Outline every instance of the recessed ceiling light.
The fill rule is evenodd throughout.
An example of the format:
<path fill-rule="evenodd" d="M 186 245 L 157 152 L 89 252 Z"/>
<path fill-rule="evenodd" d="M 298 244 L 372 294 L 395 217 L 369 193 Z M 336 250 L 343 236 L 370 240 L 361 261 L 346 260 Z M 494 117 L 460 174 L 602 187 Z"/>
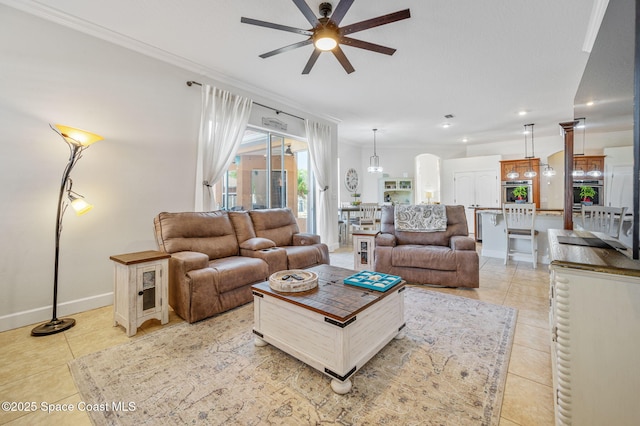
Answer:
<path fill-rule="evenodd" d="M 522 110 L 518 112 L 519 117 L 520 116 L 523 116 L 527 114 L 527 111 Z"/>
<path fill-rule="evenodd" d="M 590 101 L 585 104 L 588 106 L 592 106 L 594 105 L 594 101 Z"/>
<path fill-rule="evenodd" d="M 463 138 L 462 141 L 463 143 L 467 143 L 468 142 L 468 138 Z"/>
<path fill-rule="evenodd" d="M 445 123 L 441 126 L 444 128 L 448 128 L 452 125 L 449 123 Z"/>

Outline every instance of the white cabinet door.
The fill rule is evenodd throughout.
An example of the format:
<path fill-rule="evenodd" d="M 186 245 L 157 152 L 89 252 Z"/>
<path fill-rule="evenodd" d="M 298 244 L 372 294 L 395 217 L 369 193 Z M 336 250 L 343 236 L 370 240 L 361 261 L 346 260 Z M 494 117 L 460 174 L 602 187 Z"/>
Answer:
<path fill-rule="evenodd" d="M 485 170 L 479 171 L 454 172 L 454 203 L 457 205 L 463 205 L 465 208 L 469 233 L 474 233 L 474 207 L 496 207 L 500 205 L 498 201 L 498 188 L 497 186 L 498 178 L 496 170 Z"/>

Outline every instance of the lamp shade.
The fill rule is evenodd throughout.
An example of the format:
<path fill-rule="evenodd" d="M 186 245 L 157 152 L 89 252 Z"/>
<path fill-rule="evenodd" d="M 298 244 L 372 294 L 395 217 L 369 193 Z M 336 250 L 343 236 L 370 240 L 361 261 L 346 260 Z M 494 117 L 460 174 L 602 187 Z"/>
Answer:
<path fill-rule="evenodd" d="M 77 216 L 83 215 L 91 210 L 94 206 L 88 203 L 81 197 L 77 197 L 72 194 L 69 194 L 69 198 L 71 201 L 71 206 L 75 211 Z"/>
<path fill-rule="evenodd" d="M 94 143 L 103 139 L 103 137 L 99 135 L 79 129 L 67 126 L 56 124 L 55 126 L 60 132 L 63 137 L 69 142 L 75 145 L 88 146 Z"/>

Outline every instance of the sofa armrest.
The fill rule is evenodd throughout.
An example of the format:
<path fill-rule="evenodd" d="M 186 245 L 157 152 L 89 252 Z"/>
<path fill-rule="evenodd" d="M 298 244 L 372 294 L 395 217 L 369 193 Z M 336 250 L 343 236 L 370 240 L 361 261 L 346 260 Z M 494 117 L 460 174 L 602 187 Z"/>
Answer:
<path fill-rule="evenodd" d="M 474 238 L 466 236 L 452 236 L 450 240 L 450 246 L 452 250 L 467 250 L 476 251 L 476 244 Z"/>
<path fill-rule="evenodd" d="M 179 265 L 179 267 L 185 275 L 189 271 L 205 268 L 209 266 L 209 257 L 205 254 L 200 252 L 184 251 L 171 254 L 172 262 L 175 265 Z"/>
<path fill-rule="evenodd" d="M 395 235 L 388 233 L 379 233 L 375 238 L 375 245 L 378 246 L 384 246 L 395 247 L 397 244 Z"/>
<path fill-rule="evenodd" d="M 307 233 L 297 233 L 293 234 L 293 238 L 292 242 L 294 246 L 301 246 L 318 244 L 322 243 L 319 235 Z"/>
<path fill-rule="evenodd" d="M 240 244 L 240 250 L 247 250 L 256 251 L 271 248 L 276 246 L 275 242 L 269 239 L 265 238 L 258 237 L 254 237 L 248 239 Z"/>

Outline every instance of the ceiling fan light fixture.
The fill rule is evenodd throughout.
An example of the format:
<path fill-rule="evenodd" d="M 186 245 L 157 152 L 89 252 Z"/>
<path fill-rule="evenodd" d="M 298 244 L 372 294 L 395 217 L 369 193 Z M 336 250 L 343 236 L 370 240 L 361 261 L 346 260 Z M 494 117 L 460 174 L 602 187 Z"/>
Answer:
<path fill-rule="evenodd" d="M 329 51 L 333 49 L 337 46 L 337 37 L 335 31 L 329 28 L 324 28 L 317 31 L 314 36 L 314 46 L 318 49 L 324 51 Z"/>

